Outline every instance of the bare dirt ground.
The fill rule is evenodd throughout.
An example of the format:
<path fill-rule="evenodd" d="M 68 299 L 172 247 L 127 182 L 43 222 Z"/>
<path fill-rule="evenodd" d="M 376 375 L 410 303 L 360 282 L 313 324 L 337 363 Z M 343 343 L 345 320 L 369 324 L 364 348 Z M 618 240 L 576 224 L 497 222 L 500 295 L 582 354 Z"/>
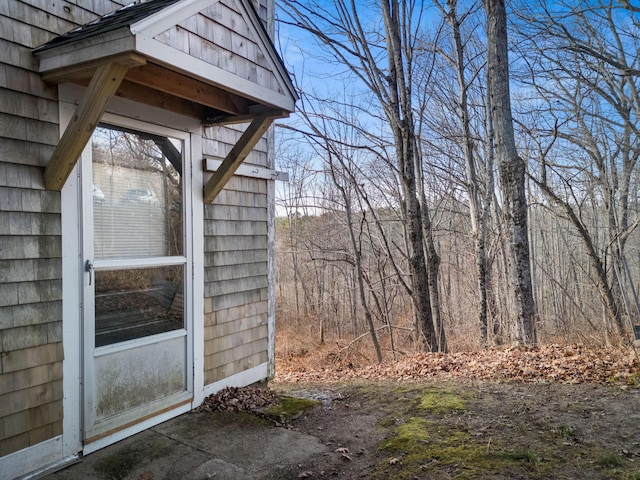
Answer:
<path fill-rule="evenodd" d="M 272 387 L 284 394 L 322 400 L 322 405 L 291 423 L 291 428 L 318 437 L 328 450 L 304 463 L 283 468 L 272 478 L 411 479 L 490 479 L 640 479 L 640 390 L 638 386 L 638 363 L 632 351 L 589 349 L 575 344 L 527 349 L 506 349 L 455 355 L 420 355 L 387 365 L 362 367 L 341 364 L 312 370 L 299 365 L 282 369 Z"/>
<path fill-rule="evenodd" d="M 374 383 L 302 385 L 280 384 L 277 388 L 289 395 L 321 398 L 324 406 L 313 410 L 292 423 L 292 428 L 319 438 L 327 447 L 327 452 L 306 463 L 291 466 L 272 478 L 411 479 L 415 478 L 446 479 L 452 478 L 557 479 L 640 479 L 640 392 L 636 389 L 622 389 L 618 386 L 584 383 L 580 384 L 499 382 L 489 380 L 475 381 L 454 380 L 403 383 L 391 382 Z"/>

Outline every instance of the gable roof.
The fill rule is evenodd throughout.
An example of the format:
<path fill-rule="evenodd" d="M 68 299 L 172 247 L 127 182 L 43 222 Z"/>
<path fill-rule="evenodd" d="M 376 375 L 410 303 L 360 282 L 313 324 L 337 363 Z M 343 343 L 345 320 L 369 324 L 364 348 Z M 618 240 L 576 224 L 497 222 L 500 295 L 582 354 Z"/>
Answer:
<path fill-rule="evenodd" d="M 205 118 L 243 117 L 267 110 L 282 110 L 283 114 L 293 111 L 297 96 L 287 72 L 251 2 L 247 0 L 149 0 L 126 6 L 95 21 L 64 34 L 37 48 L 33 53 L 40 59 L 40 71 L 46 81 L 57 83 L 68 81 L 87 84 L 89 79 L 100 65 L 113 61 L 120 62 L 129 67 L 122 86 L 116 95 L 149 98 L 138 90 L 147 88 L 175 98 L 161 101 L 165 107 L 188 111 L 192 106 L 193 114 Z"/>
<path fill-rule="evenodd" d="M 249 0 L 150 0 L 130 5 L 59 37 L 32 51 L 39 60 L 39 70 L 43 80 L 53 83 L 71 82 L 87 86 L 84 95 L 45 168 L 45 188 L 61 190 L 113 96 L 117 96 L 198 118 L 209 124 L 250 123 L 219 168 L 206 184 L 204 191 L 205 202 L 213 200 L 275 118 L 284 117 L 293 111 L 297 97 L 291 81 L 257 13 Z"/>

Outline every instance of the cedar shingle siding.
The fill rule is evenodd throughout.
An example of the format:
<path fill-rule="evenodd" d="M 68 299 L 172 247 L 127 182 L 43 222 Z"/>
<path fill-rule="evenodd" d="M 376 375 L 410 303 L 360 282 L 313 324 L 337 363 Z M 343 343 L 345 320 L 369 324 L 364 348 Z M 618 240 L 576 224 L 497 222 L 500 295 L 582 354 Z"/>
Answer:
<path fill-rule="evenodd" d="M 243 385 L 262 380 L 273 373 L 273 278 L 274 166 L 272 133 L 263 135 L 245 160 L 245 156 L 272 119 L 284 116 L 295 109 L 295 91 L 267 34 L 273 30 L 273 1 L 263 0 L 249 4 L 246 0 L 194 1 L 165 0 L 133 6 L 108 15 L 134 0 L 0 0 L 0 480 L 47 468 L 91 452 L 145 427 L 166 415 L 177 415 L 197 405 L 205 396 L 227 385 Z M 193 273 L 180 301 L 184 301 L 187 329 L 178 329 L 188 354 L 172 356 L 180 359 L 181 396 L 158 395 L 140 408 L 117 412 L 128 423 L 104 423 L 93 437 L 88 434 L 96 379 L 110 378 L 90 369 L 96 351 L 85 346 L 90 343 L 92 312 L 87 310 L 93 299 L 81 274 L 88 251 L 81 248 L 84 241 L 91 241 L 91 214 L 79 220 L 91 178 L 70 183 L 63 193 L 45 189 L 44 172 L 68 174 L 86 138 L 70 127 L 61 141 L 59 108 L 66 123 L 77 105 L 75 121 L 83 126 L 109 117 L 78 114 L 84 104 L 95 106 L 97 97 L 124 127 L 146 119 L 150 134 L 165 126 L 191 140 L 187 167 L 193 211 L 199 212 L 185 236 L 193 247 L 184 260 Z M 116 68 L 130 75 L 114 99 L 98 88 L 61 85 L 61 103 L 56 83 L 74 82 L 85 86 L 100 62 L 131 62 Z M 128 26 L 142 25 L 148 19 L 145 32 L 159 30 L 134 52 L 121 39 L 139 38 Z M 203 195 L 210 186 L 221 189 L 213 204 L 203 204 Z M 105 40 L 104 29 L 119 25 L 117 41 Z M 223 165 L 215 175 L 197 169 L 210 168 L 209 163 Z M 141 343 L 126 346 L 138 355 Z M 64 158 L 64 169 L 50 158 Z M 159 374 L 167 369 L 158 361 Z M 42 74 L 53 84 L 43 83 Z"/>
<path fill-rule="evenodd" d="M 267 326 L 268 274 L 268 215 L 267 180 L 234 176 L 211 205 L 205 205 L 204 215 L 205 283 L 204 356 L 205 384 L 210 384 L 264 363 L 268 360 Z M 217 128 L 208 130 L 206 137 L 218 139 L 205 141 L 203 147 L 205 154 L 224 157 L 239 133 L 231 128 Z M 267 166 L 266 141 L 261 140 L 247 159 L 247 163 Z"/>
<path fill-rule="evenodd" d="M 57 88 L 45 85 L 40 79 L 31 50 L 58 35 L 116 9 L 125 2 L 102 1 L 74 2 L 65 1 L 51 2 L 11 0 L 0 3 L 0 457 L 62 434 L 62 308 L 60 192 L 44 191 L 43 168 L 59 139 Z"/>

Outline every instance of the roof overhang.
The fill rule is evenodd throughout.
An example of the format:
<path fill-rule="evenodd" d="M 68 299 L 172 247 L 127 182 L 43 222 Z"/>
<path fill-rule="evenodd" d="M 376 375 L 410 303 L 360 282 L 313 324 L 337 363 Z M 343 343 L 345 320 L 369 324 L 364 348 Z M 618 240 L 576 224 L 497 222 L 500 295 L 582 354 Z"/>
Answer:
<path fill-rule="evenodd" d="M 39 71 L 44 81 L 55 84 L 70 82 L 87 85 L 100 66 L 113 63 L 121 64 L 128 69 L 122 81 L 123 86 L 116 91 L 116 95 L 138 101 L 147 97 L 147 103 L 164 106 L 162 97 L 171 96 L 175 99 L 164 99 L 165 105 L 179 113 L 198 116 L 204 119 L 253 114 L 267 110 L 280 110 L 291 113 L 295 108 L 296 94 L 279 94 L 239 78 L 220 68 L 195 59 L 172 63 L 170 58 L 165 58 L 155 45 L 148 46 L 125 28 L 109 34 L 107 38 L 94 38 L 35 53 L 39 60 Z M 146 90 L 153 90 L 161 93 L 149 97 L 134 93 L 133 85 Z"/>
<path fill-rule="evenodd" d="M 174 46 L 160 40 L 162 34 L 174 28 L 182 21 L 190 20 L 207 7 L 217 8 L 219 0 L 154 0 L 126 7 L 91 24 L 54 39 L 33 51 L 39 62 L 39 71 L 43 79 L 50 83 L 74 82 L 86 85 L 101 65 L 116 63 L 129 67 L 122 81 L 123 85 L 115 94 L 126 98 L 131 95 L 131 84 L 173 96 L 184 101 L 169 103 L 181 113 L 191 113 L 203 118 L 221 118 L 227 116 L 254 114 L 270 110 L 293 112 L 297 98 L 293 85 L 270 39 L 250 2 L 238 0 L 236 7 L 243 10 L 243 18 L 248 24 L 261 55 L 265 58 L 279 88 L 268 88 L 225 66 L 222 61 L 220 65 L 188 53 L 195 45 L 179 45 L 182 39 L 176 40 Z M 148 101 L 156 104 L 161 100 L 152 98 Z M 205 39 L 206 47 L 216 46 Z"/>
<path fill-rule="evenodd" d="M 256 30 L 271 64 L 279 89 L 267 88 L 220 67 L 158 42 L 156 36 L 160 30 L 180 20 L 202 8 L 206 4 L 216 4 L 218 0 L 180 0 L 138 22 L 86 36 L 78 35 L 70 40 L 61 37 L 33 51 L 39 62 L 39 71 L 44 81 L 55 84 L 70 82 L 87 87 L 85 95 L 46 167 L 45 176 L 45 188 L 60 190 L 105 111 L 111 98 L 116 96 L 200 119 L 206 125 L 217 125 L 252 122 L 238 143 L 236 153 L 243 155 L 247 148 L 251 149 L 274 119 L 287 117 L 294 110 L 297 97 L 291 82 L 262 27 Z M 239 164 L 237 159 L 222 164 Z"/>

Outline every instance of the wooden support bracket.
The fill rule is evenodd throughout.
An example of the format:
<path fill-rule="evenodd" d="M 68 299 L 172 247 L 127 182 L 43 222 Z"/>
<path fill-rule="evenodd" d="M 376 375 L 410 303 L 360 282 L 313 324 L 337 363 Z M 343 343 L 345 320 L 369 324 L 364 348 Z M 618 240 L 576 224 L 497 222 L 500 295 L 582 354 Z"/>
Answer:
<path fill-rule="evenodd" d="M 217 196 L 233 175 L 242 162 L 248 155 L 276 117 L 281 116 L 281 112 L 275 112 L 265 113 L 255 117 L 219 167 L 204 187 L 204 203 L 211 203 Z"/>
<path fill-rule="evenodd" d="M 273 119 L 282 118 L 286 118 L 289 116 L 289 112 L 283 110 L 278 112 L 271 110 L 269 111 L 252 111 L 251 113 L 240 115 L 232 115 L 209 117 L 204 120 L 204 127 L 211 126 L 230 125 L 250 122 L 258 115 L 265 113 L 269 114 Z M 256 110 L 258 109 L 250 107 L 250 110 Z"/>
<path fill-rule="evenodd" d="M 45 169 L 45 188 L 52 190 L 61 190 L 87 143 L 90 139 L 106 108 L 108 103 L 117 90 L 130 66 L 117 63 L 110 63 L 98 67 L 93 76 L 85 94 L 76 111 L 55 149 Z"/>

